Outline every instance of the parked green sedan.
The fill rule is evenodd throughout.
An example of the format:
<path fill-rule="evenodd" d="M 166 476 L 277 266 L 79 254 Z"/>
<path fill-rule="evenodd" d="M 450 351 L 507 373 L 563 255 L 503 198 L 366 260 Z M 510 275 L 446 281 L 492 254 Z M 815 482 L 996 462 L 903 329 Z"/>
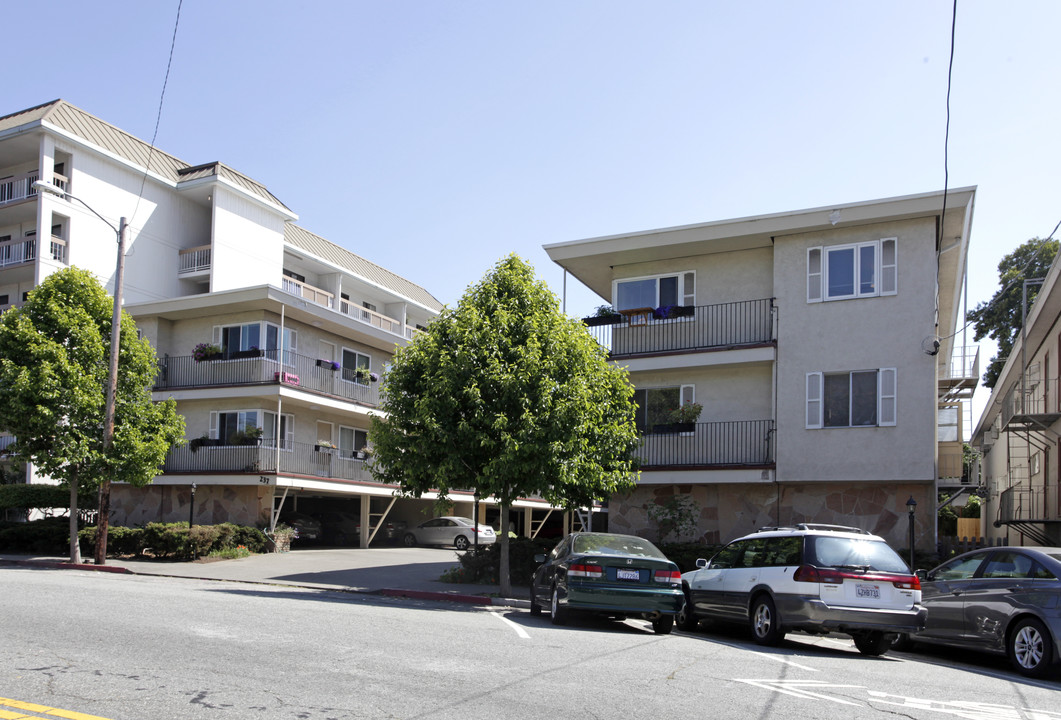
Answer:
<path fill-rule="evenodd" d="M 570 611 L 586 611 L 615 616 L 641 615 L 651 622 L 654 632 L 661 634 L 672 632 L 675 617 L 684 604 L 679 568 L 649 541 L 635 536 L 604 533 L 574 533 L 561 540 L 548 556 L 540 555 L 534 559 L 541 564 L 531 582 L 530 608 L 533 615 L 541 614 L 543 607 L 549 607 L 552 623 L 563 625 Z"/>

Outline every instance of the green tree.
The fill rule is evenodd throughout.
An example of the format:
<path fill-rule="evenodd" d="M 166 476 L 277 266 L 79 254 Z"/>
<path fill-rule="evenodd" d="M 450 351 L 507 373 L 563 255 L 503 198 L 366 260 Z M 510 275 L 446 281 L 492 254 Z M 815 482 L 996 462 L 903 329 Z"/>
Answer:
<path fill-rule="evenodd" d="M 1000 288 L 989 301 L 981 303 L 967 314 L 967 322 L 974 323 L 974 339 L 978 342 L 985 337 L 990 337 L 997 342 L 998 352 L 992 358 L 983 376 L 984 386 L 993 388 L 998 379 L 1004 364 L 1021 332 L 1023 285 L 1023 280 L 1044 278 L 1049 270 L 1057 253 L 1059 244 L 1057 240 L 1033 238 L 1003 257 L 998 266 Z M 1029 286 L 1028 291 L 1029 308 L 1038 291 L 1038 286 Z"/>
<path fill-rule="evenodd" d="M 501 509 L 501 592 L 510 595 L 507 519 L 509 509 L 516 498 L 537 495 L 568 509 L 583 507 L 634 485 L 637 466 L 632 456 L 639 440 L 634 424 L 635 408 L 626 371 L 607 363 L 607 353 L 595 342 L 581 323 L 560 313 L 558 300 L 527 263 L 514 254 L 500 261 L 477 285 L 471 286 L 454 310 L 448 308 L 408 345 L 395 353 L 382 390 L 381 407 L 387 416 L 374 418 L 370 437 L 376 453 L 371 471 L 378 481 L 400 485 L 404 493 L 416 497 L 435 489 L 443 499 L 453 490 L 468 489 L 496 499 Z"/>
<path fill-rule="evenodd" d="M 17 437 L 8 450 L 18 461 L 32 462 L 39 473 L 57 481 L 70 492 L 70 561 L 80 562 L 77 535 L 77 496 L 95 489 L 103 478 L 139 486 L 147 485 L 156 474 L 171 446 L 184 436 L 184 418 L 176 413 L 175 400 L 153 403 L 150 390 L 156 374 L 156 355 L 148 342 L 137 338 L 135 322 L 122 313 L 114 437 L 110 453 L 103 453 L 104 414 L 113 301 L 89 272 L 71 267 L 52 274 L 31 293 L 23 307 L 9 310 L 0 317 L 0 428 Z"/>

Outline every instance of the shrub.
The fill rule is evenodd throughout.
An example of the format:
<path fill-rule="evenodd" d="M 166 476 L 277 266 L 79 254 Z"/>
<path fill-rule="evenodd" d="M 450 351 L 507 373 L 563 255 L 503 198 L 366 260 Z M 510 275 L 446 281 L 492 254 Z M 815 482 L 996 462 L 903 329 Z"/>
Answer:
<path fill-rule="evenodd" d="M 234 526 L 235 530 L 232 535 L 229 542 L 233 545 L 237 546 L 241 545 L 245 547 L 252 553 L 260 553 L 265 552 L 268 540 L 263 531 L 255 527 L 243 526 Z"/>
<path fill-rule="evenodd" d="M 477 553 L 471 546 L 460 558 L 461 573 L 447 573 L 447 580 L 456 582 L 475 583 L 497 583 L 500 575 L 500 541 L 487 545 L 480 545 Z M 528 585 L 538 564 L 533 561 L 536 554 L 547 554 L 556 544 L 555 539 L 532 539 L 524 537 L 518 537 L 509 540 L 510 582 L 519 585 Z"/>
<path fill-rule="evenodd" d="M 666 555 L 668 559 L 675 563 L 683 573 L 696 569 L 695 561 L 699 558 L 709 559 L 720 549 L 722 545 L 708 545 L 697 543 L 660 543 L 656 546 Z"/>
<path fill-rule="evenodd" d="M 70 535 L 68 518 L 58 517 L 56 518 L 46 518 L 30 522 L 0 522 L 0 551 L 53 555 L 57 554 L 64 555 L 69 551 Z"/>

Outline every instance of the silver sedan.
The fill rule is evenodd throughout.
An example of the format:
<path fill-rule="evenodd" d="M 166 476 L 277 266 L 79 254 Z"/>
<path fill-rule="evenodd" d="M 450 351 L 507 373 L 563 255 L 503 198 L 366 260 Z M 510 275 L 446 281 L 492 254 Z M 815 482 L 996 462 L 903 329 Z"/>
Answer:
<path fill-rule="evenodd" d="M 461 517 L 445 516 L 426 521 L 406 532 L 404 539 L 406 546 L 420 545 L 452 545 L 458 550 L 465 550 L 471 545 L 475 544 L 475 538 L 478 533 L 478 544 L 490 544 L 496 542 L 496 534 L 491 527 L 474 523 L 471 519 Z"/>

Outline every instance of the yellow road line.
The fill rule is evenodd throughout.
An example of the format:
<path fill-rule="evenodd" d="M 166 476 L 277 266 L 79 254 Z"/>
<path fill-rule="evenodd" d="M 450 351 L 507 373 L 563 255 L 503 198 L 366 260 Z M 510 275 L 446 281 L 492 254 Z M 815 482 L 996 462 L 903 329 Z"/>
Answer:
<path fill-rule="evenodd" d="M 64 710 L 36 704 L 0 697 L 0 705 L 30 712 L 38 713 L 69 720 L 109 720 L 103 717 L 72 711 Z M 0 709 L 0 720 L 21 720 L 32 716 L 23 715 Z"/>

